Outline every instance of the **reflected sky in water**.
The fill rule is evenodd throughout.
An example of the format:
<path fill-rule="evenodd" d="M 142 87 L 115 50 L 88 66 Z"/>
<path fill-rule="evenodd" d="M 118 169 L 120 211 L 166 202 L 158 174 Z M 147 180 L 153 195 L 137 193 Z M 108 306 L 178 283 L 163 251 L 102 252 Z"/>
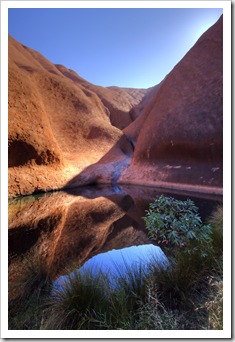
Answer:
<path fill-rule="evenodd" d="M 147 275 L 149 271 L 149 265 L 153 264 L 161 268 L 166 268 L 168 264 L 168 260 L 161 248 L 152 244 L 147 244 L 145 245 L 133 246 L 117 250 L 112 250 L 95 256 L 90 259 L 79 269 L 73 272 L 70 276 L 73 277 L 75 272 L 80 272 L 82 276 L 88 274 L 94 277 L 98 276 L 101 272 L 106 275 L 109 281 L 112 288 L 116 288 L 119 279 L 127 278 L 130 271 L 138 272 L 141 270 L 142 273 Z M 69 276 L 60 276 L 54 283 L 54 289 L 62 290 L 64 284 L 69 281 Z"/>

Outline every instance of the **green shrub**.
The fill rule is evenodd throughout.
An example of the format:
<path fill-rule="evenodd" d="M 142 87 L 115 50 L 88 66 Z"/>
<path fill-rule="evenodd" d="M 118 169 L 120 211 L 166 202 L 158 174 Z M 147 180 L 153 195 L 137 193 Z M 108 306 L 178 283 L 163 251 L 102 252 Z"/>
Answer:
<path fill-rule="evenodd" d="M 162 246 L 165 247 L 169 246 L 170 248 L 175 247 L 180 248 L 184 247 L 184 249 L 188 254 L 192 254 L 195 252 L 199 252 L 203 257 L 207 256 L 207 250 L 211 247 L 212 237 L 211 239 L 212 230 L 210 225 L 203 225 L 200 217 L 198 213 L 198 209 L 192 200 L 183 201 L 162 195 L 152 203 L 151 202 L 148 210 L 146 210 L 146 217 L 143 218 L 145 222 L 148 232 L 148 236 Z"/>

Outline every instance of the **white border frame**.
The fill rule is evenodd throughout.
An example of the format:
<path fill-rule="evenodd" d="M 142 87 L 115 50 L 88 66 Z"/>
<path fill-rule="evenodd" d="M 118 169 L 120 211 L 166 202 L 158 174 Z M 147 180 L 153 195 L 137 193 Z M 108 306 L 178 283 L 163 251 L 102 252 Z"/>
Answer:
<path fill-rule="evenodd" d="M 1 228 L 1 309 L 1 338 L 7 338 L 100 338 L 199 338 L 231 338 L 231 195 L 231 81 L 231 1 L 226 1 L 221 1 L 2 1 L 1 4 Z M 223 63 L 224 72 L 223 77 L 223 129 L 224 139 L 223 143 L 224 161 L 224 185 L 223 189 L 224 203 L 224 282 L 226 285 L 226 292 L 224 289 L 224 329 L 217 331 L 202 331 L 198 330 L 194 331 L 155 331 L 150 330 L 146 331 L 124 331 L 120 330 L 96 331 L 70 331 L 65 330 L 55 331 L 34 331 L 8 330 L 8 316 L 7 312 L 8 308 L 7 284 L 8 274 L 7 262 L 8 256 L 8 243 L 7 216 L 8 208 L 7 204 L 8 196 L 8 186 L 7 182 L 8 176 L 8 157 L 7 153 L 8 137 L 8 8 L 223 8 L 223 42 L 224 46 L 223 53 L 224 58 Z"/>

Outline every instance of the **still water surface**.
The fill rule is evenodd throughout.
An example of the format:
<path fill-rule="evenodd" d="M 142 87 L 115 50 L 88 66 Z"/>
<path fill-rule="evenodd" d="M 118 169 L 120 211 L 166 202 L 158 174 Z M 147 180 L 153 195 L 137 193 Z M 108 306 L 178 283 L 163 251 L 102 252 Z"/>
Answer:
<path fill-rule="evenodd" d="M 131 185 L 118 187 L 104 186 L 93 186 L 73 189 L 68 192 L 62 191 L 14 199 L 9 201 L 9 280 L 14 282 L 22 276 L 28 263 L 43 265 L 49 277 L 54 281 L 64 274 L 65 270 L 73 266 L 82 265 L 89 260 L 94 260 L 94 256 L 99 256 L 103 263 L 110 261 L 110 251 L 127 251 L 130 246 L 140 246 L 136 255 L 149 254 L 148 246 L 153 246 L 154 242 L 150 241 L 146 233 L 143 217 L 150 202 L 162 194 L 183 200 L 192 199 L 199 209 L 200 216 L 205 220 L 222 200 L 222 196 L 192 194 L 184 192 L 165 192 L 157 188 Z M 129 253 L 128 260 L 135 257 Z M 159 256 L 161 253 L 160 247 L 158 248 Z"/>

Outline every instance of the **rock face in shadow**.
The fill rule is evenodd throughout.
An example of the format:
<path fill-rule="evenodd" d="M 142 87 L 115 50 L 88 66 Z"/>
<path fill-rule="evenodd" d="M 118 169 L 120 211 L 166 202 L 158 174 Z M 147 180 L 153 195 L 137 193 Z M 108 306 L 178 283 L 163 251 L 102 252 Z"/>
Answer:
<path fill-rule="evenodd" d="M 95 86 L 84 80 L 73 71 L 61 66 L 52 64 L 39 53 L 19 43 L 9 36 L 9 120 L 8 124 L 9 136 L 8 144 L 9 156 L 9 195 L 11 196 L 55 189 L 63 187 L 72 177 L 80 172 L 86 167 L 102 158 L 123 135 L 121 131 L 112 125 L 110 121 L 124 127 L 131 122 L 128 115 L 130 108 L 141 100 L 145 91 L 132 89 L 106 88 Z"/>

